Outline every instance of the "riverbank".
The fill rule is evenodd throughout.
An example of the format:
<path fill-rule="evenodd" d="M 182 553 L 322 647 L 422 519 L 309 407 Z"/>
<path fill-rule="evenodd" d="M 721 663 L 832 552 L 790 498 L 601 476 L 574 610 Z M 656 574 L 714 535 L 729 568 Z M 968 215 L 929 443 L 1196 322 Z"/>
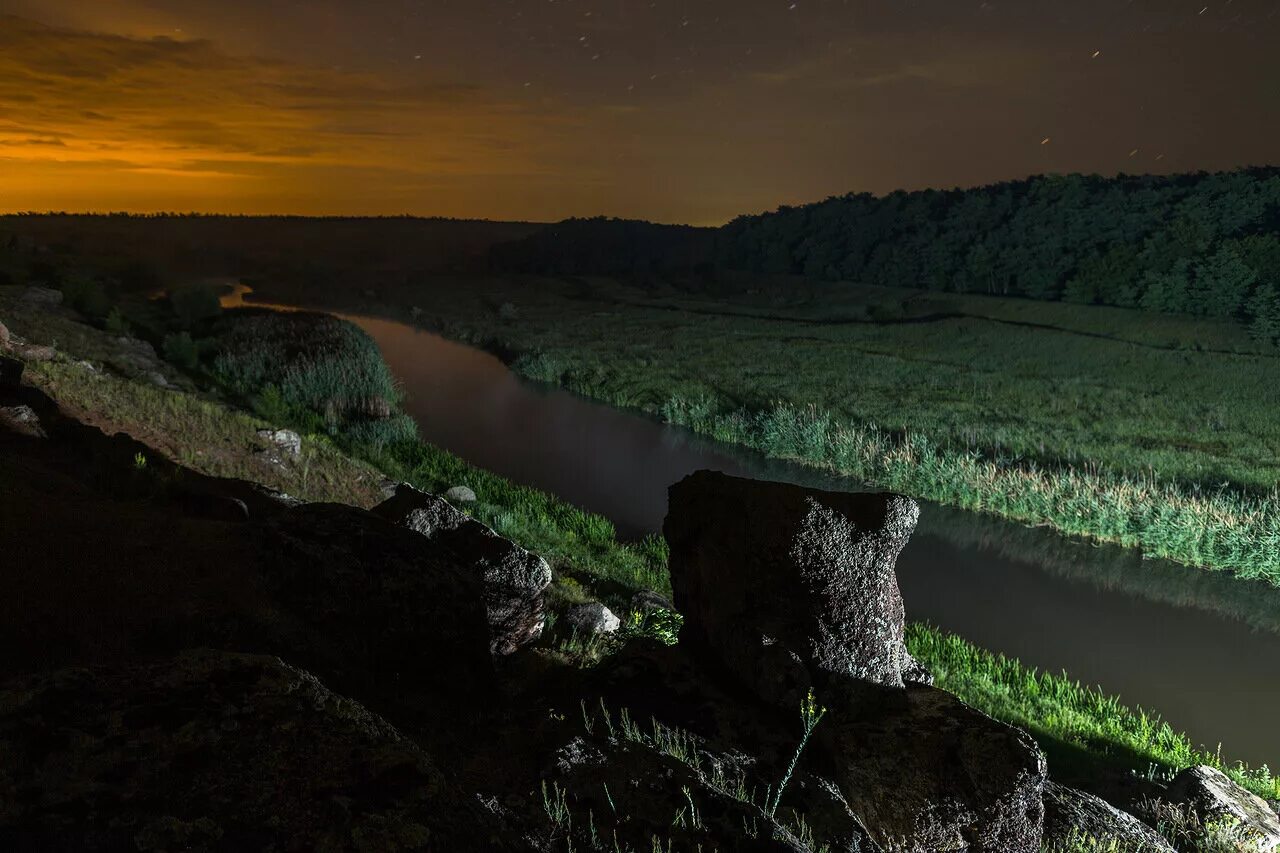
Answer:
<path fill-rule="evenodd" d="M 272 479 L 275 466 L 269 466 L 261 481 L 303 497 L 369 504 L 382 478 L 405 481 L 436 493 L 460 484 L 473 489 L 479 499 L 467 511 L 551 561 L 556 580 L 553 596 L 560 606 L 592 598 L 600 598 L 626 615 L 633 593 L 642 590 L 668 591 L 665 543 L 655 538 L 632 544 L 619 543 L 607 519 L 584 512 L 552 496 L 472 467 L 450 454 L 413 439 L 375 445 L 359 432 L 337 436 L 312 432 L 303 435 L 305 467 L 286 469 L 294 479 Z M 1158 720 L 1060 676 L 1031 673 L 1015 663 L 981 651 L 958 639 L 918 626 L 908 637 L 914 655 L 937 672 L 940 685 L 994 716 L 1028 727 L 1064 768 L 1084 779 L 1170 772 L 1193 763 L 1227 763 Z M 110 343 L 101 335 L 69 320 L 44 318 L 42 329 L 62 341 L 78 341 L 74 357 L 30 364 L 29 377 L 65 404 L 81 411 L 98 413 L 105 430 L 169 436 L 175 454 L 198 470 L 225 474 L 258 462 L 259 453 L 226 449 L 260 445 L 257 429 L 282 424 L 238 411 L 224 400 L 117 376 L 113 370 L 88 369 L 74 359 L 107 360 Z M 1232 774 L 1255 791 L 1275 798 L 1276 783 L 1265 770 L 1251 771 L 1236 767 Z M 584 663 L 609 650 L 608 644 L 585 650 L 570 638 L 552 632 L 550 643 L 563 643 L 566 656 L 585 655 Z M 20 314 L 14 328 L 28 330 Z"/>
<path fill-rule="evenodd" d="M 620 407 L 642 410 L 714 438 L 831 470 L 912 496 L 1139 550 L 1145 555 L 1280 584 L 1279 426 L 1267 414 L 1276 395 L 1267 378 L 1280 362 L 1229 322 L 1162 318 L 1111 308 L 1029 304 L 989 297 L 906 297 L 871 288 L 825 295 L 803 288 L 795 295 L 767 287 L 733 305 L 633 289 L 605 280 L 439 278 L 365 294 L 308 290 L 268 282 L 269 293 L 411 321 L 499 353 L 521 374 Z"/>

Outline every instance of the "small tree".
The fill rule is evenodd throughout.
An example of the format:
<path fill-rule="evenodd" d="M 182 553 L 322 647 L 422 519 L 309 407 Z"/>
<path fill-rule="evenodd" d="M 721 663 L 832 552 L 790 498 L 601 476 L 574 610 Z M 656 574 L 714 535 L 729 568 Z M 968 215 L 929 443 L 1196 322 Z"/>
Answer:
<path fill-rule="evenodd" d="M 212 288 L 202 285 L 192 285 L 175 290 L 171 295 L 170 299 L 180 327 L 184 329 L 191 329 L 199 323 L 217 316 L 222 308 L 217 294 Z"/>
<path fill-rule="evenodd" d="M 1250 333 L 1256 340 L 1280 345 L 1280 289 L 1268 282 L 1257 287 L 1248 304 L 1248 312 L 1251 318 L 1250 325 Z"/>

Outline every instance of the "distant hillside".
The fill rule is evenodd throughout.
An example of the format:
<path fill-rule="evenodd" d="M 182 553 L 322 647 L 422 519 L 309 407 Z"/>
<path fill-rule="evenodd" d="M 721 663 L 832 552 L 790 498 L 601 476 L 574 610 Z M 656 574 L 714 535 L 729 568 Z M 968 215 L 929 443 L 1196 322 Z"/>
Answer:
<path fill-rule="evenodd" d="M 1236 318 L 1249 322 L 1260 337 L 1280 340 L 1280 168 L 1168 176 L 1045 176 L 965 190 L 898 192 L 882 197 L 854 194 L 738 219 L 716 230 L 610 220 L 579 220 L 552 226 L 513 245 L 496 246 L 494 253 L 504 267 L 543 272 L 610 274 L 699 273 L 695 278 L 710 279 L 719 271 L 802 275 L 809 278 L 965 293 L 983 293 L 1138 308 L 1162 312 Z"/>

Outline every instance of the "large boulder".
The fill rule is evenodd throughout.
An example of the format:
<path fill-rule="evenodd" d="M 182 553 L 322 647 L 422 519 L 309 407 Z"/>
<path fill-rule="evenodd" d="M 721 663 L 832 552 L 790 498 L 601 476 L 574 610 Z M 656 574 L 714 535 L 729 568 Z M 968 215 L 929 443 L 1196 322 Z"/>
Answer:
<path fill-rule="evenodd" d="M 834 703 L 836 694 L 855 693 L 863 700 L 904 689 L 903 672 L 917 669 L 904 644 L 904 608 L 894 569 L 895 560 L 914 529 L 919 510 L 915 502 L 900 495 L 831 493 L 698 471 L 671 487 L 664 534 L 670 546 L 670 567 L 675 605 L 685 617 L 680 639 L 730 671 L 764 701 L 793 710 L 812 688 Z"/>
<path fill-rule="evenodd" d="M 1045 815 L 1045 846 L 1051 850 L 1070 850 L 1072 843 L 1097 843 L 1100 849 L 1123 853 L 1176 853 L 1175 849 L 1159 834 L 1137 818 L 1114 807 L 1097 796 L 1051 782 L 1045 786 L 1044 795 Z"/>
<path fill-rule="evenodd" d="M 519 546 L 457 509 L 444 499 L 401 484 L 389 499 L 375 507 L 373 512 L 430 540 L 436 549 L 449 555 L 457 566 L 481 580 L 490 630 L 490 649 L 494 655 L 507 655 L 541 636 L 545 623 L 544 593 L 551 581 L 551 569 L 545 560 Z"/>
<path fill-rule="evenodd" d="M 815 731 L 815 748 L 853 812 L 863 819 L 872 837 L 888 847 L 912 851 L 965 850 L 974 853 L 1037 853 L 1042 838 L 1045 758 L 1028 734 L 989 718 L 949 694 L 921 683 L 927 676 L 905 650 L 903 605 L 893 564 L 914 528 L 919 508 L 908 498 L 887 494 L 836 494 L 780 484 L 743 480 L 703 470 L 672 487 L 664 532 L 668 540 L 675 603 L 684 617 L 680 643 L 768 703 L 794 713 L 811 690 L 831 711 Z"/>
<path fill-rule="evenodd" d="M 1189 808 L 1203 821 L 1218 823 L 1221 832 L 1238 844 L 1240 850 L 1259 851 L 1271 851 L 1280 849 L 1280 819 L 1264 800 L 1241 787 L 1220 771 L 1208 766 L 1198 766 L 1184 769 L 1170 783 L 1165 795 L 1166 802 Z"/>
<path fill-rule="evenodd" d="M 332 693 L 314 677 L 273 657 L 204 651 L 156 662 L 60 671 L 0 683 L 0 848 L 15 850 L 417 850 L 510 849 L 492 818 L 458 788 L 449 786 L 429 756 L 380 717 L 354 701 Z"/>
<path fill-rule="evenodd" d="M 1047 771 L 1045 758 L 1029 734 L 989 718 L 948 693 L 926 685 L 912 684 L 905 689 L 907 708 L 887 710 L 875 717 L 842 715 L 837 708 L 822 721 L 815 733 L 816 748 L 833 763 L 836 783 L 877 840 L 894 850 L 919 851 L 961 850 L 970 853 L 1039 853 L 1043 829 L 1043 793 Z"/>

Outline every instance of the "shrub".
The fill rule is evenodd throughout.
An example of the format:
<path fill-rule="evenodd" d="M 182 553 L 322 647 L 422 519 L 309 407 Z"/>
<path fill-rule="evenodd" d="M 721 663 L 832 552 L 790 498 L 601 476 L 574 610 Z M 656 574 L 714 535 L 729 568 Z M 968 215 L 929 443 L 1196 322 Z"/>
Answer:
<path fill-rule="evenodd" d="M 179 333 L 167 335 L 164 339 L 162 347 L 165 360 L 185 370 L 192 370 L 199 364 L 199 348 L 188 332 L 184 331 Z"/>
<path fill-rule="evenodd" d="M 191 285 L 173 291 L 170 295 L 170 301 L 180 327 L 184 329 L 190 329 L 202 322 L 218 316 L 221 311 L 221 305 L 217 293 L 210 287 L 203 285 Z"/>

